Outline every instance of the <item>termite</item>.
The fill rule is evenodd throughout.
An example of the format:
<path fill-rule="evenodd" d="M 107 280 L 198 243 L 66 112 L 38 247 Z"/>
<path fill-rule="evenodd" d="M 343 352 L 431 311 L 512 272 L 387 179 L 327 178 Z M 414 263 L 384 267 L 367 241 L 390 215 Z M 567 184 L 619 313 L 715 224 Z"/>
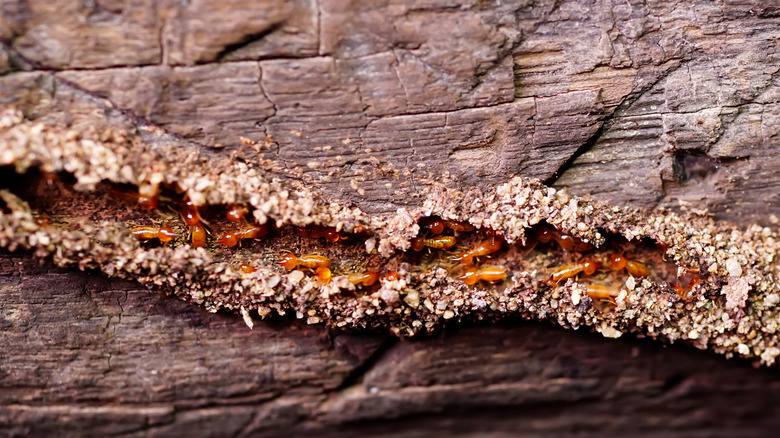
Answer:
<path fill-rule="evenodd" d="M 330 281 L 332 273 L 328 267 L 332 261 L 326 257 L 312 254 L 306 255 L 302 255 L 300 258 L 296 256 L 291 252 L 283 256 L 281 260 L 277 263 L 291 270 L 299 266 L 303 266 L 309 268 L 314 269 L 319 280 L 323 283 L 327 283 Z"/>
<path fill-rule="evenodd" d="M 34 223 L 35 221 L 36 225 L 41 226 L 41 227 L 50 225 L 51 221 L 51 220 L 48 216 L 44 215 L 39 215 L 34 218 Z"/>
<path fill-rule="evenodd" d="M 159 186 L 155 184 L 143 183 L 138 187 L 138 202 L 142 209 L 146 210 L 150 210 L 156 208 L 158 204 Z"/>
<path fill-rule="evenodd" d="M 422 222 L 423 227 L 428 229 L 432 234 L 436 235 L 440 234 L 447 228 L 457 232 L 469 232 L 473 231 L 477 228 L 466 222 L 453 221 L 432 217 L 434 218 L 428 218 Z"/>
<path fill-rule="evenodd" d="M 553 239 L 560 245 L 562 249 L 569 251 L 582 252 L 592 251 L 595 247 L 588 243 L 583 242 L 569 235 L 542 225 L 537 231 L 536 236 L 539 242 L 546 243 Z"/>
<path fill-rule="evenodd" d="M 384 277 L 385 281 L 394 281 L 399 279 L 399 275 L 397 271 L 389 271 L 385 273 Z"/>
<path fill-rule="evenodd" d="M 470 267 L 455 279 L 457 279 L 462 281 L 468 285 L 473 285 L 480 281 L 486 281 L 492 283 L 502 281 L 506 276 L 506 268 L 495 266 L 484 266 L 480 268 Z"/>
<path fill-rule="evenodd" d="M 459 232 L 469 232 L 473 231 L 477 228 L 467 222 L 444 220 L 444 226 L 454 231 Z"/>
<path fill-rule="evenodd" d="M 234 205 L 227 211 L 226 215 L 227 219 L 232 222 L 241 222 L 245 215 L 249 213 L 249 209 L 243 205 Z"/>
<path fill-rule="evenodd" d="M 321 283 L 326 284 L 330 282 L 332 275 L 332 274 L 331 270 L 327 267 L 322 266 L 317 268 L 316 267 L 315 273 Z"/>
<path fill-rule="evenodd" d="M 691 267 L 679 266 L 678 269 L 678 277 L 683 275 L 692 274 L 699 274 L 700 272 L 700 268 L 696 267 L 692 268 Z"/>
<path fill-rule="evenodd" d="M 687 291 L 677 282 L 677 284 L 669 287 L 681 298 L 684 299 L 687 295 Z"/>
<path fill-rule="evenodd" d="M 540 226 L 536 232 L 536 237 L 539 242 L 547 243 L 551 241 L 555 232 L 555 231 L 545 226 Z"/>
<path fill-rule="evenodd" d="M 416 251 L 421 251 L 425 247 L 440 249 L 447 249 L 452 247 L 456 245 L 457 241 L 454 236 L 437 236 L 432 238 L 414 238 L 410 241 L 412 249 Z"/>
<path fill-rule="evenodd" d="M 332 261 L 326 257 L 312 254 L 310 254 L 301 256 L 300 258 L 295 256 L 291 251 L 282 257 L 282 259 L 276 264 L 279 264 L 290 270 L 294 269 L 299 266 L 315 269 L 321 267 L 328 267 Z"/>
<path fill-rule="evenodd" d="M 465 263 L 466 264 L 471 264 L 474 258 L 488 255 L 496 252 L 500 250 L 504 241 L 502 237 L 491 232 L 488 239 L 480 243 L 475 247 L 452 259 L 452 261 Z"/>
<path fill-rule="evenodd" d="M 205 246 L 206 240 L 206 229 L 202 224 L 206 222 L 200 214 L 198 206 L 194 205 L 188 198 L 184 205 L 184 211 L 181 213 L 184 221 L 189 226 L 190 232 L 190 236 L 192 240 L 192 247 L 197 248 Z"/>
<path fill-rule="evenodd" d="M 197 248 L 205 246 L 206 240 L 206 230 L 202 225 L 198 224 L 193 224 L 195 225 L 190 225 L 190 236 L 192 240 L 192 247 Z"/>
<path fill-rule="evenodd" d="M 603 299 L 613 301 L 615 297 L 619 296 L 619 291 L 604 285 L 588 285 L 586 291 L 588 296 L 593 299 Z"/>
<path fill-rule="evenodd" d="M 252 225 L 247 225 L 236 231 L 225 233 L 216 243 L 230 247 L 236 246 L 240 242 L 245 239 L 255 239 L 266 235 L 270 230 L 267 223 L 258 226 Z"/>
<path fill-rule="evenodd" d="M 256 268 L 250 265 L 243 263 L 239 266 L 239 270 L 243 273 L 248 274 L 250 274 L 256 271 Z"/>
<path fill-rule="evenodd" d="M 341 238 L 345 238 L 338 233 L 334 227 L 327 227 L 316 225 L 311 225 L 303 227 L 296 227 L 295 231 L 298 236 L 310 238 L 325 238 L 329 242 L 337 242 Z"/>
<path fill-rule="evenodd" d="M 621 254 L 613 254 L 610 259 L 610 269 L 617 271 L 624 269 L 630 274 L 635 277 L 647 277 L 649 273 L 647 266 L 640 262 L 627 259 Z"/>
<path fill-rule="evenodd" d="M 573 277 L 581 273 L 587 275 L 591 275 L 595 273 L 599 266 L 598 262 L 592 259 L 586 259 L 581 262 L 570 265 L 564 265 L 556 270 L 552 273 L 551 280 L 556 283 L 564 279 Z"/>
<path fill-rule="evenodd" d="M 134 236 L 141 240 L 145 240 L 158 239 L 161 243 L 166 244 L 175 238 L 178 234 L 168 227 L 164 226 L 160 227 L 143 226 L 132 229 L 131 231 Z"/>
<path fill-rule="evenodd" d="M 430 218 L 422 225 L 429 230 L 432 234 L 436 235 L 440 234 L 444 231 L 445 227 L 445 221 L 441 219 L 435 218 Z"/>
<path fill-rule="evenodd" d="M 136 203 L 146 210 L 150 210 L 156 208 L 158 204 L 159 187 L 148 184 L 143 184 L 139 187 L 137 192 L 118 185 L 111 185 L 109 188 L 109 193 L 114 197 L 121 201 L 133 204 Z"/>
<path fill-rule="evenodd" d="M 696 286 L 702 284 L 703 280 L 699 277 L 695 277 L 690 280 L 687 290 L 679 284 L 679 280 L 676 285 L 669 287 L 682 299 L 686 299 L 690 294 Z"/>
<path fill-rule="evenodd" d="M 585 252 L 593 250 L 595 247 L 592 245 L 575 238 L 567 234 L 557 233 L 554 237 L 560 246 L 565 250 L 579 252 Z"/>
<path fill-rule="evenodd" d="M 347 278 L 349 282 L 355 285 L 361 284 L 367 287 L 373 285 L 376 281 L 379 276 L 379 272 L 373 271 L 367 271 L 363 273 L 357 273 L 349 274 Z"/>
<path fill-rule="evenodd" d="M 203 223 L 207 223 L 200 214 L 198 206 L 196 206 L 190 201 L 186 199 L 184 209 L 182 216 L 186 224 L 190 226 Z"/>

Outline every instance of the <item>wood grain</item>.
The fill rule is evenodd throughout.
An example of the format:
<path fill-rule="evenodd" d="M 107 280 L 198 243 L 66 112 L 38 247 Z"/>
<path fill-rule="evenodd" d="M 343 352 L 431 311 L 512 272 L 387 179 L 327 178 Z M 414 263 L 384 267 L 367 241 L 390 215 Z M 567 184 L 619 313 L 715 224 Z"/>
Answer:
<path fill-rule="evenodd" d="M 436 180 L 457 187 L 498 184 L 518 173 L 612 203 L 652 208 L 707 209 L 716 217 L 741 223 L 776 223 L 780 212 L 777 165 L 780 63 L 777 46 L 780 11 L 766 1 L 595 1 L 425 2 L 261 1 L 183 2 L 168 0 L 78 2 L 74 0 L 0 0 L 0 104 L 18 106 L 29 118 L 66 126 L 132 130 L 145 125 L 159 126 L 181 140 L 176 144 L 250 160 L 269 158 L 299 171 L 326 195 L 350 200 L 369 213 L 380 215 L 415 203 L 421 188 Z M 400 342 L 375 333 L 333 333 L 287 321 L 259 324 L 250 332 L 236 316 L 209 313 L 126 282 L 39 266 L 24 256 L 1 256 L 0 299 L 0 429 L 4 435 L 232 435 L 236 436 L 376 434 L 381 436 L 447 434 L 467 436 L 503 435 L 760 436 L 777 426 L 775 370 L 761 370 L 677 346 L 666 348 L 636 340 L 613 341 L 528 323 L 450 329 L 439 338 Z M 271 145 L 261 152 L 243 145 L 242 137 Z"/>

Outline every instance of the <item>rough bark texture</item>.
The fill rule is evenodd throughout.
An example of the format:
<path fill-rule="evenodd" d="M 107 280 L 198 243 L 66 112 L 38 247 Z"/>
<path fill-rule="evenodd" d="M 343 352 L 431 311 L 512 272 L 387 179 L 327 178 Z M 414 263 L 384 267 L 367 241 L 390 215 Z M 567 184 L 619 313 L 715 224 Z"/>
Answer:
<path fill-rule="evenodd" d="M 430 2 L 423 5 L 336 1 L 100 2 L 0 0 L 0 104 L 17 106 L 30 118 L 63 125 L 132 129 L 148 122 L 180 137 L 182 145 L 250 159 L 269 158 L 302 170 L 326 195 L 351 200 L 369 214 L 415 204 L 420 186 L 433 179 L 458 187 L 501 183 L 516 173 L 619 205 L 707 209 L 716 217 L 745 223 L 777 223 L 778 78 L 777 40 L 780 11 L 766 1 L 700 2 Z M 355 430 L 380 434 L 529 434 L 759 435 L 776 427 L 774 371 L 759 370 L 697 352 L 648 345 L 636 340 L 609 341 L 532 324 L 461 329 L 418 342 L 389 340 L 376 334 L 349 335 L 286 323 L 259 324 L 249 332 L 238 317 L 212 314 L 125 283 L 33 265 L 28 258 L 3 256 L 0 427 L 9 435 L 65 430 L 73 434 L 169 435 L 195 429 L 205 435 L 337 434 Z M 242 145 L 241 137 L 273 145 L 269 152 L 256 152 Z M 375 168 L 393 167 L 385 179 Z"/>

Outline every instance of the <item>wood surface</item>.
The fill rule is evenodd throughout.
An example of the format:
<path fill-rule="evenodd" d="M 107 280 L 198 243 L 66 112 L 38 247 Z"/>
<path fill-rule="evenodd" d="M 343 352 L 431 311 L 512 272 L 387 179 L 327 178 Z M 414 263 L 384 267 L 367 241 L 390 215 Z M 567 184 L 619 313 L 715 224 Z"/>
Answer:
<path fill-rule="evenodd" d="M 434 180 L 456 187 L 499 184 L 517 173 L 615 204 L 651 208 L 708 209 L 717 219 L 774 225 L 780 216 L 778 158 L 780 10 L 770 1 L 513 1 L 347 2 L 334 0 L 183 2 L 168 0 L 78 2 L 74 0 L 0 0 L 0 105 L 18 106 L 28 118 L 66 126 L 129 129 L 149 123 L 178 136 L 182 145 L 248 160 L 269 158 L 299 170 L 326 195 L 351 200 L 368 213 L 386 213 L 416 202 L 420 189 Z M 496 326 L 450 327 L 439 337 L 408 341 L 377 333 L 341 333 L 282 320 L 259 323 L 250 332 L 237 315 L 213 314 L 127 282 L 39 265 L 24 254 L 5 255 L 0 266 L 0 429 L 4 435 L 73 435 L 332 436 L 355 432 L 392 436 L 455 435 L 762 436 L 777 427 L 775 372 L 676 346 L 667 348 L 635 339 L 606 340 L 598 336 L 519 321 Z M 261 154 L 242 145 L 242 137 L 272 146 Z"/>

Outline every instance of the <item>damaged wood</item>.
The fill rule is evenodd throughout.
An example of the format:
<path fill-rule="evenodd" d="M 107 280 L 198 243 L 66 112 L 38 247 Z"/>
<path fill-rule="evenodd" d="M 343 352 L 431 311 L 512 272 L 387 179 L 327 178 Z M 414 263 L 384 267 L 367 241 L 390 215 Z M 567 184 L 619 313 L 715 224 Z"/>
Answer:
<path fill-rule="evenodd" d="M 315 188 L 311 205 L 339 204 L 331 211 L 272 213 L 270 219 L 303 223 L 314 217 L 335 225 L 352 208 L 361 211 L 342 226 L 367 225 L 379 234 L 375 246 L 388 253 L 415 236 L 412 230 L 390 234 L 431 213 L 474 220 L 521 239 L 489 203 L 465 206 L 465 200 L 483 199 L 501 188 L 524 187 L 511 182 L 514 175 L 537 178 L 554 187 L 621 207 L 647 208 L 610 229 L 611 213 L 595 204 L 601 219 L 583 221 L 586 227 L 660 239 L 659 228 L 632 228 L 634 219 L 669 218 L 668 208 L 711 232 L 708 237 L 683 235 L 670 246 L 680 265 L 714 271 L 691 299 L 702 305 L 710 303 L 723 312 L 657 310 L 630 314 L 658 303 L 677 305 L 673 282 L 654 276 L 654 286 L 625 292 L 625 323 L 600 325 L 602 315 L 584 322 L 611 336 L 626 331 L 687 342 L 731 354 L 774 359 L 776 290 L 773 260 L 778 218 L 776 157 L 777 11 L 760 0 L 682 7 L 676 2 L 559 1 L 444 4 L 346 4 L 336 1 L 184 3 L 162 0 L 133 4 L 17 1 L 0 4 L 0 105 L 21 109 L 28 127 L 40 122 L 53 144 L 72 130 L 79 139 L 131 145 L 119 161 L 139 152 L 140 159 L 128 167 L 78 175 L 86 189 L 104 179 L 135 184 L 144 179 L 143 164 L 165 164 L 198 157 L 204 167 L 233 159 L 278 185 L 270 191 Z M 295 414 L 278 407 L 259 415 L 255 405 L 223 409 L 204 401 L 195 411 L 153 405 L 166 390 L 153 387 L 150 407 L 92 410 L 96 403 L 64 409 L 91 425 L 98 419 L 132 417 L 127 430 L 169 430 L 190 421 L 221 425 L 220 416 L 233 411 L 246 434 L 259 433 L 268 418 L 306 416 L 318 408 L 308 403 Z M 547 308 L 566 314 L 559 302 L 579 302 L 587 294 L 580 280 L 514 302 L 514 311 L 540 305 L 529 317 L 557 318 Z M 345 421 L 344 412 L 365 409 L 344 399 L 371 394 L 371 384 L 358 389 L 327 384 L 326 396 L 346 394 L 326 407 L 329 427 L 391 416 L 371 411 Z M 60 204 L 83 196 L 94 227 L 116 219 L 126 226 L 151 217 L 115 208 L 99 190 L 62 198 Z M 22 414 L 28 423 L 57 424 L 59 403 L 49 394 L 10 409 L 7 419 Z M 586 417 L 614 425 L 616 432 L 635 431 L 637 426 L 613 423 L 615 407 L 595 411 L 561 428 L 589 428 Z M 433 410 L 453 406 L 426 401 L 433 409 L 389 408 L 410 422 L 420 413 L 434 419 Z M 476 335 L 463 341 L 464 351 L 473 351 L 484 329 L 500 338 L 516 328 L 476 328 Z M 196 199 L 200 191 L 184 171 L 163 176 L 183 185 Z M 78 220 L 55 218 L 53 230 L 68 240 Z M 12 374 L 8 387 L 47 386 L 27 375 Z M 273 264 L 275 255 L 268 252 L 248 259 L 246 247 L 230 262 L 251 261 Z M 374 401 L 383 407 L 407 392 L 388 383 L 390 390 Z M 374 363 L 363 355 L 343 366 L 354 369 L 382 364 L 382 351 Z M 473 311 L 434 306 L 436 328 L 444 317 Z M 224 303 L 245 315 L 254 306 L 226 294 Z M 688 393 L 687 379 L 670 376 L 670 394 Z M 588 239 L 595 236 L 545 214 L 540 216 Z M 766 414 L 745 395 L 745 415 Z M 502 421 L 482 410 L 477 422 L 493 422 L 500 433 Z M 736 419 L 733 427 L 712 432 L 750 435 Z M 237 199 L 210 194 L 201 203 L 230 203 Z M 346 269 L 358 269 L 365 260 L 352 252 Z M 174 348 L 182 342 L 157 337 L 156 345 Z M 186 314 L 189 307 L 148 295 Z M 512 389 L 500 397 L 527 397 L 527 390 Z M 3 161 L 28 168 L 20 153 Z M 496 409 L 515 412 L 518 405 L 495 402 Z M 430 274 L 435 281 L 451 285 L 448 274 Z M 217 175 L 231 168 L 217 165 L 203 172 Z M 577 326 L 584 321 L 567 316 L 559 324 Z M 459 430 L 485 432 L 464 420 Z M 67 263 L 89 258 L 75 249 Z M 666 412 L 670 430 L 684 430 Z M 86 340 L 87 350 L 98 351 L 99 341 Z M 571 413 L 590 411 L 572 401 Z M 696 374 L 693 358 L 682 374 Z M 225 317 L 235 330 L 242 317 Z M 698 216 L 705 210 L 719 222 L 712 222 Z M 269 328 L 255 316 L 255 331 Z M 756 436 L 770 423 L 753 424 Z M 510 271 L 523 272 L 522 264 L 508 264 Z M 52 267 L 35 274 L 45 281 Z M 603 400 L 609 391 L 585 396 Z M 451 194 L 456 210 L 443 205 Z M 673 331 L 663 319 L 674 314 Z M 360 372 L 344 381 L 364 381 Z M 15 226 L 34 218 L 13 218 Z M 449 394 L 468 395 L 460 386 Z M 536 288 L 527 277 L 524 291 Z M 567 401 L 578 391 L 566 388 Z M 14 142 L 0 135 L 4 147 Z M 122 225 L 108 227 L 120 235 Z M 540 433 L 554 428 L 538 424 Z"/>

